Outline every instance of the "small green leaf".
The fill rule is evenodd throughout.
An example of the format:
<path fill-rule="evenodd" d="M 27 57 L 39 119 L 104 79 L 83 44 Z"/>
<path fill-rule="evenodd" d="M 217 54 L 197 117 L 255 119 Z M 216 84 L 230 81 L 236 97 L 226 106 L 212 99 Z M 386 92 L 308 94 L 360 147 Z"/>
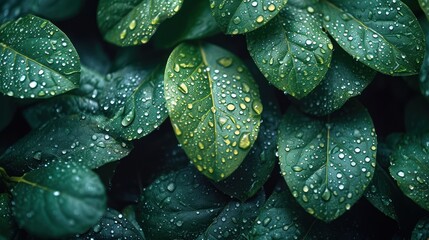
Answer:
<path fill-rule="evenodd" d="M 210 0 L 210 5 L 213 15 L 222 31 L 228 34 L 240 34 L 252 31 L 264 25 L 277 15 L 282 8 L 287 4 L 287 0 L 272 0 L 250 1 L 219 0 L 218 0 Z"/>
<path fill-rule="evenodd" d="M 429 237 L 429 217 L 424 217 L 418 221 L 415 227 L 412 232 L 411 239 L 412 240 L 427 240 Z"/>
<path fill-rule="evenodd" d="M 162 48 L 170 48 L 185 40 L 191 40 L 205 38 L 216 34 L 220 32 L 220 30 L 215 20 L 211 14 L 211 10 L 207 1 L 195 0 L 186 0 L 178 14 L 172 18 L 165 21 L 159 28 L 153 38 L 155 45 Z"/>
<path fill-rule="evenodd" d="M 376 73 L 375 71 L 358 62 L 354 61 L 347 53 L 340 48 L 337 48 L 334 53 L 331 65 L 323 80 L 321 82 L 312 92 L 298 102 L 301 110 L 307 113 L 315 115 L 327 115 L 339 109 L 351 98 L 361 94 L 364 89 L 370 84 Z"/>
<path fill-rule="evenodd" d="M 20 177 L 13 178 L 17 183 L 12 191 L 14 201 L 13 212 L 19 226 L 23 228 L 33 235 L 44 238 L 57 238 L 79 233 L 86 231 L 92 226 L 97 223 L 104 213 L 106 206 L 106 196 L 104 187 L 96 174 L 90 170 L 72 162 L 66 163 L 58 161 L 45 167 L 34 170 Z"/>
<path fill-rule="evenodd" d="M 0 92 L 12 96 L 22 98 L 46 98 L 61 94 L 77 87 L 80 77 L 80 63 L 78 54 L 67 36 L 54 25 L 48 21 L 32 15 L 28 15 L 15 21 L 6 23 L 0 30 Z"/>
<path fill-rule="evenodd" d="M 404 194 L 411 199 L 421 207 L 429 211 L 429 202 L 427 201 L 429 192 L 429 158 L 427 153 L 429 150 L 429 134 L 426 133 L 421 135 L 404 135 L 403 137 L 397 145 L 391 156 L 391 165 L 389 169 L 391 175 L 396 181 L 399 187 Z"/>
<path fill-rule="evenodd" d="M 427 0 L 418 0 L 420 6 L 424 13 L 425 13 L 427 19 L 428 18 L 429 20 L 429 1 Z"/>
<path fill-rule="evenodd" d="M 167 19 L 172 17 L 180 10 L 183 0 L 106 0 L 100 0 L 98 5 L 97 18 L 98 26 L 105 39 L 110 42 L 119 46 L 129 46 L 143 44 L 147 43 L 161 23 Z"/>
<path fill-rule="evenodd" d="M 87 232 L 83 234 L 78 235 L 74 238 L 70 238 L 70 240 L 74 239 L 85 240 L 92 240 L 96 239 L 99 240 L 122 239 L 143 240 L 145 239 L 142 234 L 141 229 L 136 229 L 136 228 L 124 215 L 117 211 L 108 207 L 104 215 L 97 224 L 96 224 Z"/>
<path fill-rule="evenodd" d="M 301 113 L 292 107 L 286 113 L 279 128 L 279 135 L 278 150 L 281 171 L 290 190 L 301 206 L 309 213 L 326 222 L 336 219 L 349 209 L 361 197 L 372 178 L 376 164 L 375 159 L 377 141 L 374 127 L 371 118 L 365 108 L 358 104 L 354 102 L 347 104 L 339 111 L 324 118 L 312 118 Z"/>
<path fill-rule="evenodd" d="M 372 180 L 365 193 L 365 197 L 373 206 L 379 210 L 384 214 L 389 217 L 397 221 L 399 220 L 397 215 L 394 201 L 395 197 L 395 193 L 396 187 L 389 174 L 381 167 L 378 164 L 375 169 L 374 176 Z M 381 156 L 377 156 L 378 159 Z"/>
<path fill-rule="evenodd" d="M 409 101 L 405 108 L 404 114 L 406 133 L 417 134 L 424 132 L 429 132 L 429 105 L 428 100 L 420 96 L 413 98 Z"/>
<path fill-rule="evenodd" d="M 194 239 L 209 227 L 215 217 L 221 213 L 228 202 L 229 198 L 218 191 L 200 174 L 193 167 L 188 167 L 160 177 L 144 190 L 140 201 L 137 213 L 137 219 L 142 227 L 148 239 Z"/>
<path fill-rule="evenodd" d="M 147 69 L 131 67 L 127 67 L 116 72 L 108 75 L 104 95 L 101 96 L 101 106 L 109 118 L 108 121 L 102 123 L 101 126 L 113 135 L 129 140 L 129 141 L 140 138 L 148 134 L 161 125 L 161 124 L 168 116 L 167 110 L 165 104 L 163 78 L 164 80 L 164 68 L 160 66 Z"/>
<path fill-rule="evenodd" d="M 219 181 L 227 177 L 238 168 L 255 141 L 259 130 L 261 115 L 263 108 L 259 94 L 259 90 L 252 76 L 240 59 L 231 53 L 214 45 L 203 43 L 199 44 L 183 43 L 172 52 L 167 63 L 164 82 L 165 88 L 165 95 L 170 118 L 176 136 L 190 159 L 201 172 L 211 179 Z"/>
<path fill-rule="evenodd" d="M 18 229 L 16 225 L 16 223 L 12 214 L 12 210 L 11 199 L 9 195 L 10 194 L 2 193 L 0 195 L 0 240 L 2 236 L 5 239 L 12 239 L 13 236 Z"/>
<path fill-rule="evenodd" d="M 339 0 L 322 0 L 320 5 L 323 13 L 323 21 L 324 27 L 333 38 L 338 42 L 340 46 L 357 60 L 374 69 L 385 74 L 396 75 L 412 75 L 418 73 L 423 59 L 425 49 L 424 40 L 424 36 L 415 16 L 409 8 L 400 1 L 380 0 L 347 1 Z"/>
<path fill-rule="evenodd" d="M 69 92 L 42 102 L 25 110 L 23 113 L 27 121 L 33 129 L 38 127 L 56 117 L 61 117 L 69 115 L 78 114 L 87 115 L 85 114 L 101 115 L 102 111 L 100 105 L 100 95 L 104 91 L 106 84 L 104 77 L 98 73 L 89 69 L 86 67 L 82 66 L 80 83 L 80 87 Z"/>
<path fill-rule="evenodd" d="M 280 112 L 277 103 L 271 101 L 267 103 L 265 101 L 263 106 L 266 106 L 262 115 L 260 130 L 257 140 L 241 165 L 226 179 L 214 183 L 215 187 L 222 191 L 223 193 L 236 198 L 243 202 L 257 193 L 269 178 L 276 162 L 277 162 L 277 158 L 275 154 L 276 150 L 277 132 L 279 122 L 281 118 Z M 269 99 L 269 96 L 266 96 L 262 99 Z M 267 94 L 273 93 L 269 90 Z"/>
<path fill-rule="evenodd" d="M 107 163 L 118 160 L 128 155 L 132 148 L 130 144 L 122 142 L 118 140 L 101 130 L 97 126 L 97 122 L 90 118 L 83 119 L 76 115 L 72 115 L 67 117 L 53 119 L 46 124 L 31 132 L 8 149 L 0 158 L 0 165 L 5 168 L 8 173 L 15 175 L 22 174 L 41 165 L 48 163 L 54 159 L 60 159 L 67 161 L 75 162 L 90 168 L 97 168 Z"/>
<path fill-rule="evenodd" d="M 310 11 L 300 6 L 300 0 L 289 0 L 288 4 L 280 12 L 275 18 L 263 27 L 257 30 L 247 34 L 247 42 L 249 51 L 251 55 L 258 67 L 268 80 L 271 83 L 279 89 L 286 92 L 294 97 L 299 99 L 307 95 L 318 85 L 325 75 L 328 70 L 331 59 L 333 46 L 329 38 L 323 30 L 321 22 L 317 16 L 314 9 Z"/>

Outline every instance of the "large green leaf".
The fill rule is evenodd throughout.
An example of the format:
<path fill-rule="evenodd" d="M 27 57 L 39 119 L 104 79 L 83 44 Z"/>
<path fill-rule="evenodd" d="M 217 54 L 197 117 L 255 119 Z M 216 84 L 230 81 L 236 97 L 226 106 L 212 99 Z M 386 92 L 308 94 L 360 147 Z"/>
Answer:
<path fill-rule="evenodd" d="M 97 168 L 107 163 L 118 160 L 128 155 L 132 148 L 130 144 L 116 139 L 97 127 L 97 122 L 90 118 L 84 118 L 74 115 L 62 118 L 55 118 L 39 128 L 34 130 L 10 147 L 0 158 L 0 165 L 5 168 L 9 174 L 22 174 L 30 170 L 56 159 L 60 159 L 67 161 L 76 162 L 90 168 Z"/>
<path fill-rule="evenodd" d="M 12 237 L 17 230 L 17 228 L 16 223 L 12 214 L 12 210 L 11 197 L 6 193 L 1 193 L 0 196 L 0 240 L 2 236 L 5 239 L 12 239 Z"/>
<path fill-rule="evenodd" d="M 418 73 L 422 62 L 425 49 L 424 40 L 424 36 L 415 16 L 409 8 L 399 0 L 370 0 L 354 1 L 332 0 L 322 0 L 320 5 L 323 13 L 323 23 L 325 28 L 329 33 L 339 44 L 339 45 L 357 60 L 374 69 L 385 74 L 396 75 L 410 75 Z"/>
<path fill-rule="evenodd" d="M 14 216 L 19 225 L 30 233 L 40 237 L 53 238 L 57 238 L 84 232 L 97 223 L 104 213 L 106 206 L 106 196 L 104 187 L 96 174 L 90 170 L 77 164 L 71 162 L 67 163 L 58 161 L 45 167 L 40 168 L 27 173 L 21 177 L 14 177 L 11 179 L 17 183 L 12 190 L 14 202 L 13 209 Z"/>
<path fill-rule="evenodd" d="M 286 113 L 279 128 L 278 155 L 279 153 L 281 171 L 290 190 L 299 203 L 307 212 L 324 221 L 330 221 L 335 219 L 351 208 L 354 203 L 361 197 L 372 178 L 374 172 L 377 140 L 371 118 L 365 108 L 353 101 L 345 105 L 340 111 L 323 118 L 313 118 L 303 114 L 292 107 Z"/>
<path fill-rule="evenodd" d="M 259 129 L 261 114 L 263 109 L 260 98 L 258 88 L 252 76 L 240 59 L 228 51 L 213 45 L 205 43 L 196 44 L 182 43 L 172 52 L 167 63 L 164 81 L 168 112 L 176 135 L 190 159 L 202 173 L 211 179 L 218 181 L 228 177 L 242 162 L 256 139 Z"/>
<path fill-rule="evenodd" d="M 265 107 L 262 116 L 260 129 L 258 137 L 255 143 L 241 165 L 227 178 L 218 182 L 214 183 L 215 187 L 230 196 L 237 198 L 243 202 L 257 193 L 269 178 L 277 161 L 276 152 L 277 130 L 281 117 L 277 102 L 271 101 L 265 101 L 264 104 Z M 273 93 L 271 91 L 267 91 L 265 98 L 262 98 L 263 101 L 274 97 L 266 95 Z"/>
<path fill-rule="evenodd" d="M 61 117 L 74 114 L 80 114 L 85 115 L 89 114 L 98 115 L 103 114 L 100 105 L 100 96 L 104 91 L 106 84 L 105 77 L 94 71 L 93 71 L 86 67 L 82 66 L 79 88 L 73 90 L 68 93 L 46 100 L 28 108 L 23 112 L 26 119 L 32 128 L 37 128 L 56 117 Z"/>
<path fill-rule="evenodd" d="M 0 92 L 12 96 L 22 98 L 48 98 L 68 91 L 77 87 L 80 77 L 80 63 L 78 54 L 67 36 L 54 25 L 50 22 L 41 18 L 30 15 L 11 22 L 6 23 L 0 30 L 0 48 L 1 52 L 0 57 Z"/>
<path fill-rule="evenodd" d="M 176 44 L 185 40 L 199 39 L 217 34 L 220 30 L 215 20 L 211 14 L 211 10 L 207 1 L 195 0 L 185 0 L 181 9 L 177 15 L 172 18 L 165 21 L 159 28 L 153 38 L 155 45 L 159 47 L 166 48 L 174 47 Z"/>
<path fill-rule="evenodd" d="M 426 133 L 421 135 L 404 135 L 403 137 L 397 145 L 395 150 L 391 156 L 391 165 L 389 169 L 391 175 L 396 181 L 399 187 L 406 196 L 410 198 L 421 207 L 429 211 L 429 204 L 428 200 L 429 190 L 429 157 L 427 153 L 429 150 L 429 134 Z"/>
<path fill-rule="evenodd" d="M 70 240 L 74 239 L 78 240 L 93 240 L 95 239 L 100 240 L 121 239 L 144 240 L 144 236 L 140 227 L 138 229 L 121 213 L 111 208 L 107 208 L 107 210 L 104 215 L 97 224 L 92 227 L 89 231 L 83 234 L 77 235 L 76 237 L 70 238 Z"/>
<path fill-rule="evenodd" d="M 164 87 L 163 83 L 164 75 L 164 68 L 160 66 L 145 69 L 144 68 L 128 67 L 107 75 L 106 84 L 106 88 L 100 99 L 102 108 L 109 118 L 108 121 L 102 123 L 101 126 L 113 135 L 129 140 L 138 139 L 150 133 L 155 129 L 168 117 L 164 95 Z"/>
<path fill-rule="evenodd" d="M 289 0 L 288 4 L 280 12 L 275 18 L 263 27 L 246 35 L 249 52 L 261 71 L 270 82 L 279 89 L 288 93 L 297 98 L 301 98 L 307 95 L 318 85 L 325 75 L 328 70 L 331 59 L 333 46 L 329 38 L 323 30 L 321 22 L 317 16 L 314 9 L 309 12 L 307 9 L 300 6 L 302 0 Z"/>
<path fill-rule="evenodd" d="M 204 177 L 191 167 L 185 168 L 160 177 L 144 190 L 140 200 L 137 215 L 137 219 L 142 227 L 148 239 L 194 239 L 209 227 L 215 217 L 221 213 L 224 207 L 229 201 L 228 197 L 216 190 Z"/>
<path fill-rule="evenodd" d="M 99 28 L 105 39 L 106 40 L 119 46 L 129 46 L 147 43 L 158 27 L 162 22 L 176 14 L 179 10 L 184 0 L 100 0 L 98 5 L 97 20 Z"/>
<path fill-rule="evenodd" d="M 429 238 L 429 217 L 424 217 L 418 221 L 415 227 L 412 232 L 411 239 L 412 240 L 424 240 Z"/>
<path fill-rule="evenodd" d="M 325 77 L 319 85 L 307 96 L 299 100 L 298 104 L 299 104 L 301 110 L 307 113 L 317 115 L 327 115 L 339 109 L 351 98 L 361 94 L 364 89 L 370 84 L 376 73 L 375 71 L 358 62 L 354 61 L 348 54 L 341 49 L 336 49 L 334 53 L 331 65 Z"/>
<path fill-rule="evenodd" d="M 268 22 L 279 13 L 279 12 L 286 4 L 288 0 L 270 0 L 248 1 L 220 0 L 210 0 L 210 6 L 212 10 L 212 13 L 222 31 L 228 34 L 240 34 L 255 30 Z"/>

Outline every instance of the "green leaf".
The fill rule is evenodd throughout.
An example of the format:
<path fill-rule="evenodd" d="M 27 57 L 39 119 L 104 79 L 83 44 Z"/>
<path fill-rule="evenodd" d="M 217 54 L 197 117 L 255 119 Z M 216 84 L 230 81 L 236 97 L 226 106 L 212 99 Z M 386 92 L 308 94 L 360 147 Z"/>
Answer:
<path fill-rule="evenodd" d="M 12 214 L 12 207 L 10 195 L 5 193 L 1 193 L 0 196 L 0 240 L 3 236 L 4 239 L 12 239 L 13 236 L 18 229 L 16 225 L 16 223 Z"/>
<path fill-rule="evenodd" d="M 160 66 L 146 69 L 133 67 L 127 67 L 116 72 L 108 75 L 105 92 L 101 97 L 101 106 L 109 118 L 108 121 L 101 124 L 104 129 L 114 135 L 128 140 L 132 140 L 140 138 L 148 134 L 158 127 L 168 116 L 167 110 L 165 104 L 163 78 L 164 80 L 164 68 Z"/>
<path fill-rule="evenodd" d="M 200 39 L 214 35 L 220 32 L 220 30 L 215 20 L 211 14 L 211 10 L 207 1 L 195 0 L 186 0 L 178 14 L 172 18 L 165 21 L 159 28 L 153 38 L 155 45 L 162 48 L 170 48 L 183 41 L 186 40 Z"/>
<path fill-rule="evenodd" d="M 10 98 L 0 95 L 0 107 L 1 111 L 0 118 L 0 132 L 8 126 L 13 119 L 14 115 L 16 111 L 16 107 L 14 103 L 10 100 Z"/>
<path fill-rule="evenodd" d="M 98 26 L 106 41 L 121 46 L 129 46 L 147 43 L 161 23 L 167 19 L 172 17 L 180 10 L 183 0 L 100 0 L 98 6 L 97 17 Z"/>
<path fill-rule="evenodd" d="M 378 164 L 375 169 L 374 176 L 372 180 L 365 193 L 365 198 L 376 208 L 384 214 L 389 217 L 397 221 L 398 221 L 398 218 L 395 206 L 394 199 L 396 199 L 395 194 L 396 187 L 389 174 L 381 167 Z M 381 156 L 377 156 L 378 159 Z"/>
<path fill-rule="evenodd" d="M 427 98 L 429 97 L 429 53 L 428 55 L 429 49 L 429 25 L 427 20 L 425 19 L 426 20 L 420 22 L 422 28 L 425 34 L 426 46 L 426 52 L 425 52 L 423 61 L 418 78 L 419 76 L 419 84 L 420 90 L 423 96 Z"/>
<path fill-rule="evenodd" d="M 429 150 L 429 134 L 427 133 L 421 135 L 404 135 L 403 137 L 397 145 L 391 156 L 391 165 L 389 169 L 391 175 L 396 181 L 399 187 L 404 194 L 411 199 L 421 207 L 429 211 L 429 202 L 426 200 L 429 193 L 429 158 L 427 153 Z"/>
<path fill-rule="evenodd" d="M 143 240 L 145 239 L 142 234 L 141 229 L 136 229 L 136 227 L 124 217 L 125 216 L 116 210 L 108 208 L 104 215 L 96 225 L 95 225 L 87 232 L 70 239 L 88 240 L 92 240 L 96 239 L 99 240 L 122 239 Z"/>
<path fill-rule="evenodd" d="M 327 115 L 339 109 L 351 98 L 361 94 L 364 89 L 370 84 L 376 73 L 375 71 L 356 61 L 340 48 L 337 48 L 334 53 L 331 65 L 326 75 L 319 85 L 309 94 L 298 102 L 301 110 L 307 113 L 317 115 Z"/>
<path fill-rule="evenodd" d="M 65 34 L 49 21 L 28 14 L 27 16 L 6 24 L 0 28 L 0 48 L 1 52 L 0 57 L 0 92 L 12 96 L 22 98 L 46 98 L 61 94 L 77 87 L 80 77 L 80 63 L 78 54 L 70 41 Z"/>
<path fill-rule="evenodd" d="M 262 115 L 260 130 L 258 137 L 255 143 L 241 165 L 226 179 L 214 183 L 215 187 L 222 191 L 223 193 L 236 198 L 243 202 L 257 193 L 269 178 L 277 161 L 276 153 L 277 130 L 279 122 L 281 118 L 279 107 L 276 102 L 272 101 L 264 102 L 265 109 Z M 271 97 L 266 95 L 264 99 L 268 99 Z M 273 92 L 268 91 L 267 95 Z"/>
<path fill-rule="evenodd" d="M 84 232 L 97 223 L 104 213 L 106 206 L 106 196 L 104 187 L 96 174 L 90 170 L 77 164 L 71 162 L 67 163 L 58 161 L 45 167 L 34 170 L 20 177 L 11 178 L 17 183 L 12 191 L 14 201 L 13 212 L 19 226 L 36 236 L 46 238 L 57 238 Z"/>
<path fill-rule="evenodd" d="M 412 240 L 424 240 L 429 238 L 429 217 L 424 217 L 418 221 L 415 227 L 412 232 L 411 239 Z"/>
<path fill-rule="evenodd" d="M 409 8 L 400 1 L 380 0 L 347 1 L 339 0 L 322 0 L 320 5 L 323 13 L 323 21 L 324 27 L 333 38 L 338 42 L 340 46 L 357 60 L 374 69 L 385 74 L 396 75 L 412 75 L 418 73 L 422 62 L 425 49 L 424 42 L 424 36 L 415 16 Z"/>
<path fill-rule="evenodd" d="M 425 98 L 419 96 L 410 100 L 407 104 L 405 108 L 404 114 L 406 133 L 417 134 L 424 132 L 429 132 L 429 104 Z"/>
<path fill-rule="evenodd" d="M 288 4 L 280 12 L 275 18 L 263 27 L 246 35 L 247 39 L 248 49 L 251 55 L 258 67 L 268 80 L 272 84 L 279 89 L 286 92 L 299 99 L 307 95 L 318 85 L 325 75 L 328 70 L 331 59 L 333 46 L 329 38 L 323 30 L 321 22 L 315 13 L 313 8 L 309 11 L 298 4 L 303 4 L 298 0 L 289 0 Z"/>
<path fill-rule="evenodd" d="M 222 31 L 228 34 L 240 34 L 252 31 L 264 25 L 277 15 L 282 8 L 287 4 L 287 0 L 277 0 L 245 1 L 223 0 L 210 0 L 210 7 L 213 15 Z"/>
<path fill-rule="evenodd" d="M 196 44 L 188 43 L 182 43 L 172 52 L 167 63 L 164 82 L 165 88 L 165 95 L 170 118 L 176 136 L 190 159 L 200 171 L 212 180 L 219 181 L 229 176 L 242 162 L 256 139 L 259 129 L 261 114 L 263 109 L 259 94 L 259 90 L 252 76 L 240 59 L 231 53 L 217 46 L 205 43 Z"/>
<path fill-rule="evenodd" d="M 429 1 L 427 0 L 418 0 L 420 6 L 424 13 L 425 13 L 427 19 L 428 18 L 429 20 Z"/>
<path fill-rule="evenodd" d="M 369 184 L 374 172 L 377 140 L 371 118 L 365 108 L 359 104 L 353 102 L 347 104 L 339 111 L 324 118 L 313 118 L 303 114 L 292 107 L 286 113 L 279 127 L 278 151 L 281 171 L 290 190 L 299 203 L 307 212 L 324 221 L 329 222 L 340 216 L 352 206 L 362 195 Z"/>
<path fill-rule="evenodd" d="M 31 132 L 9 148 L 0 158 L 0 165 L 5 168 L 9 174 L 22 174 L 30 170 L 56 159 L 61 159 L 64 161 L 76 162 L 89 168 L 97 168 L 107 163 L 118 160 L 128 155 L 132 148 L 130 144 L 119 141 L 97 127 L 97 122 L 90 118 L 83 119 L 76 115 L 72 115 L 67 117 L 53 119 L 46 124 Z"/>
<path fill-rule="evenodd" d="M 160 177 L 144 190 L 138 206 L 137 219 L 142 227 L 148 239 L 194 239 L 206 229 L 223 210 L 229 199 L 214 188 L 208 180 L 193 168 L 188 167 Z"/>
<path fill-rule="evenodd" d="M 265 201 L 265 195 L 263 192 L 259 192 L 255 197 L 246 202 L 242 203 L 235 201 L 231 201 L 226 205 L 221 213 L 214 219 L 212 224 L 196 239 L 199 240 L 213 240 L 222 239 L 229 240 L 245 239 L 244 234 L 248 233 L 252 228 L 252 223 L 256 218 L 260 207 Z"/>
<path fill-rule="evenodd" d="M 56 117 L 61 117 L 76 114 L 88 115 L 86 114 L 98 115 L 102 115 L 102 110 L 100 106 L 100 96 L 104 91 L 106 84 L 105 78 L 97 72 L 91 70 L 84 66 L 82 66 L 80 83 L 78 89 L 75 89 L 65 94 L 51 98 L 27 109 L 23 112 L 26 119 L 32 128 L 38 128 L 43 124 Z"/>

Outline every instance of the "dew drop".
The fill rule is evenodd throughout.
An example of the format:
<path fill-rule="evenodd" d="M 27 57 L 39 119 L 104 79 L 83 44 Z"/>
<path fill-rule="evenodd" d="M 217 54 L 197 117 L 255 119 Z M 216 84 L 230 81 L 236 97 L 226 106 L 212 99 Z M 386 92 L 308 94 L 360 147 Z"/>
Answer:
<path fill-rule="evenodd" d="M 132 20 L 129 25 L 129 29 L 132 30 L 134 30 L 136 26 L 136 20 Z"/>
<path fill-rule="evenodd" d="M 235 105 L 231 104 L 228 104 L 227 107 L 228 110 L 231 111 L 235 110 Z"/>
<path fill-rule="evenodd" d="M 135 116 L 135 112 L 133 108 L 132 110 L 128 112 L 124 118 L 123 118 L 121 122 L 122 126 L 126 127 L 130 125 L 134 120 Z"/>
<path fill-rule="evenodd" d="M 230 67 L 232 65 L 233 61 L 234 60 L 230 57 L 223 57 L 225 58 L 221 58 L 216 61 L 222 66 L 225 67 Z"/>
<path fill-rule="evenodd" d="M 298 166 L 293 166 L 292 169 L 294 172 L 300 172 L 304 169 L 302 167 Z"/>
<path fill-rule="evenodd" d="M 184 84 L 186 83 L 182 83 L 179 85 L 179 89 L 182 93 L 187 94 L 188 92 L 188 87 Z"/>
<path fill-rule="evenodd" d="M 37 87 L 38 84 L 36 83 L 38 82 L 32 81 L 29 83 L 29 87 L 33 89 Z"/>
<path fill-rule="evenodd" d="M 261 114 L 263 110 L 263 106 L 261 102 L 259 101 L 254 101 L 252 105 L 252 107 L 256 114 L 260 115 Z"/>
<path fill-rule="evenodd" d="M 268 10 L 271 12 L 275 11 L 276 7 L 274 4 L 270 4 L 268 7 Z"/>
<path fill-rule="evenodd" d="M 258 23 L 262 23 L 264 21 L 264 17 L 261 15 L 257 17 L 256 22 Z"/>
<path fill-rule="evenodd" d="M 322 194 L 322 199 L 326 201 L 329 201 L 331 197 L 331 193 L 329 189 L 327 188 L 325 188 L 324 192 Z"/>
<path fill-rule="evenodd" d="M 396 174 L 400 177 L 404 177 L 405 175 L 403 171 L 400 171 Z"/>
<path fill-rule="evenodd" d="M 173 130 L 177 136 L 180 136 L 182 133 L 180 129 L 177 124 L 174 123 L 172 124 Z"/>
<path fill-rule="evenodd" d="M 239 147 L 243 149 L 246 149 L 250 147 L 251 143 L 250 138 L 250 134 L 248 133 L 244 133 L 241 137 L 239 141 Z"/>

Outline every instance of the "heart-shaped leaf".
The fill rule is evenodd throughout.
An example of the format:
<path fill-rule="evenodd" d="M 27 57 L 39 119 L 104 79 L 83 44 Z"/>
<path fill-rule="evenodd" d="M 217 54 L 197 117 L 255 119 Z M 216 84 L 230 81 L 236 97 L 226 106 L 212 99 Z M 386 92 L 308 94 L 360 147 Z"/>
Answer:
<path fill-rule="evenodd" d="M 62 118 L 57 118 L 53 119 L 46 124 L 31 132 L 8 149 L 0 158 L 0 165 L 4 167 L 8 173 L 16 175 L 21 174 L 44 164 L 48 163 L 54 159 L 60 159 L 75 162 L 90 168 L 97 168 L 107 163 L 121 159 L 131 151 L 132 147 L 129 143 L 125 143 L 116 139 L 97 127 L 97 122 L 90 118 L 83 119 L 76 115 L 72 115 Z"/>
<path fill-rule="evenodd" d="M 67 163 L 58 161 L 47 166 L 27 173 L 21 177 L 12 177 L 13 181 L 17 182 L 12 191 L 14 201 L 13 212 L 19 226 L 35 236 L 46 238 L 58 238 L 87 231 L 92 226 L 97 223 L 104 213 L 106 208 L 106 196 L 104 187 L 97 175 L 88 169 L 72 162 Z"/>
<path fill-rule="evenodd" d="M 328 32 L 339 44 L 342 48 L 356 59 L 368 66 L 382 73 L 393 75 L 410 75 L 418 73 L 423 59 L 425 49 L 424 42 L 424 36 L 415 16 L 409 8 L 400 1 L 380 0 L 347 1 L 339 0 L 322 0 L 320 5 L 323 13 L 323 21 L 324 27 Z"/>
<path fill-rule="evenodd" d="M 324 118 L 313 118 L 303 114 L 292 107 L 286 113 L 279 127 L 278 151 L 281 171 L 290 190 L 299 203 L 307 212 L 324 221 L 331 221 L 339 217 L 346 211 L 361 197 L 372 178 L 374 172 L 377 141 L 374 127 L 371 118 L 365 108 L 353 101 L 347 104 L 339 111 Z"/>
<path fill-rule="evenodd" d="M 119 46 L 129 46 L 147 43 L 158 27 L 162 22 L 176 14 L 180 10 L 183 0 L 106 0 L 100 0 L 98 5 L 97 20 L 99 28 L 104 37 L 104 39 Z"/>
<path fill-rule="evenodd" d="M 211 179 L 219 181 L 229 176 L 241 163 L 255 141 L 259 130 L 262 108 L 258 87 L 250 73 L 239 58 L 227 51 L 217 46 L 205 43 L 196 44 L 190 43 L 182 43 L 172 52 L 167 63 L 164 82 L 165 88 L 165 96 L 171 122 L 176 135 L 183 148 L 190 159 L 201 172 Z"/>
<path fill-rule="evenodd" d="M 279 12 L 286 4 L 288 0 L 270 0 L 248 1 L 220 0 L 210 0 L 210 8 L 212 9 L 212 13 L 222 31 L 228 34 L 240 34 L 252 31 L 262 26 L 268 22 L 279 13 Z"/>
<path fill-rule="evenodd" d="M 50 22 L 41 18 L 30 15 L 11 22 L 7 23 L 0 28 L 0 92 L 12 96 L 22 98 L 46 98 L 61 94 L 77 87 L 80 77 L 80 63 L 78 54 L 70 41 L 65 34 Z"/>
<path fill-rule="evenodd" d="M 364 89 L 370 84 L 376 73 L 375 71 L 356 61 L 344 51 L 340 48 L 336 48 L 330 67 L 324 78 L 318 86 L 309 94 L 298 102 L 301 110 L 307 113 L 315 115 L 327 115 L 339 109 L 351 98 L 361 94 Z"/>
<path fill-rule="evenodd" d="M 132 67 L 127 67 L 111 74 L 107 74 L 106 84 L 106 88 L 100 98 L 101 106 L 105 113 L 109 117 L 108 121 L 102 123 L 101 126 L 113 135 L 129 140 L 129 141 L 140 138 L 148 134 L 158 127 L 168 117 L 164 95 L 164 87 L 163 83 L 164 75 L 164 68 L 160 66 L 147 69 Z"/>
<path fill-rule="evenodd" d="M 310 11 L 300 5 L 302 0 L 289 0 L 288 4 L 285 6 L 275 18 L 263 27 L 246 35 L 248 48 L 251 55 L 258 67 L 268 80 L 271 83 L 279 89 L 286 92 L 294 97 L 299 99 L 307 95 L 318 85 L 325 75 L 328 70 L 331 59 L 333 46 L 329 38 L 323 30 L 321 22 L 315 12 L 314 8 Z"/>
<path fill-rule="evenodd" d="M 424 209 L 429 210 L 429 202 L 427 201 L 429 192 L 429 158 L 427 153 L 429 150 L 429 134 L 427 133 L 420 135 L 404 135 L 398 144 L 391 156 L 391 165 L 389 169 L 391 175 L 396 181 L 399 187 L 405 195 L 411 199 Z"/>

